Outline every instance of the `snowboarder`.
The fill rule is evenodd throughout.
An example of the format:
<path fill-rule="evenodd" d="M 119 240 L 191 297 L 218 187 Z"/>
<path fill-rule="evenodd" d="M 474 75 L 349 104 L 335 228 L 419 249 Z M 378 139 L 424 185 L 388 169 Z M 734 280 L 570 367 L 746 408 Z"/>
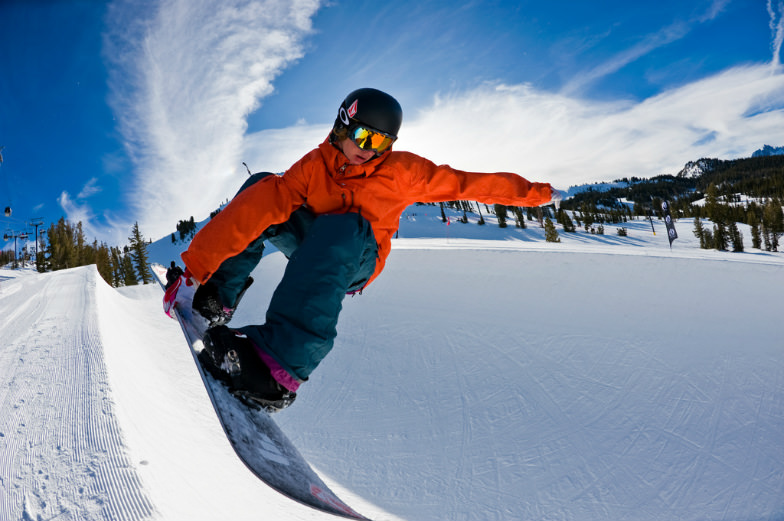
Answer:
<path fill-rule="evenodd" d="M 518 206 L 537 206 L 560 201 L 561 195 L 547 183 L 533 183 L 513 173 L 472 173 L 437 164 L 412 153 L 391 151 L 402 122 L 402 108 L 392 96 L 376 89 L 364 88 L 351 92 L 340 105 L 334 125 L 326 140 L 282 174 L 258 173 L 249 178 L 229 204 L 195 235 L 187 251 L 181 254 L 187 271 L 166 293 L 163 306 L 169 314 L 179 299 L 210 321 L 199 360 L 208 371 L 234 389 L 235 393 L 275 411 L 287 406 L 295 399 L 297 390 L 332 348 L 344 295 L 360 293 L 382 272 L 402 213 L 412 203 L 469 200 Z M 272 297 L 263 324 L 230 329 L 226 326 L 251 280 L 249 275 L 261 260 L 265 240 L 273 244 L 289 259 L 286 270 Z M 191 303 L 177 291 L 184 286 L 190 286 Z"/>
<path fill-rule="evenodd" d="M 175 261 L 171 261 L 170 268 L 167 269 L 166 276 L 167 283 L 165 288 L 167 289 L 184 274 L 182 268 L 176 265 Z"/>

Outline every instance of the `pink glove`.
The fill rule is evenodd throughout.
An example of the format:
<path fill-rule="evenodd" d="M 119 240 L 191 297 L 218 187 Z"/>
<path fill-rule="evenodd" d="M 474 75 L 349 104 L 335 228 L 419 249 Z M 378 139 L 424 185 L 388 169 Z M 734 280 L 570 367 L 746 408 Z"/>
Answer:
<path fill-rule="evenodd" d="M 175 319 L 174 312 L 177 306 L 188 305 L 189 307 L 199 283 L 191 277 L 192 275 L 186 267 L 184 274 L 177 279 L 166 291 L 163 298 L 163 309 L 168 316 Z"/>

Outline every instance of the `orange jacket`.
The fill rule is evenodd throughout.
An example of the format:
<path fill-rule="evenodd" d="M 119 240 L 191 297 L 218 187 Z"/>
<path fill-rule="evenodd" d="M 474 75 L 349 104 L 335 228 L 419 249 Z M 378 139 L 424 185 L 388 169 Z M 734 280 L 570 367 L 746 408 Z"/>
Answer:
<path fill-rule="evenodd" d="M 382 271 L 391 248 L 391 239 L 398 228 L 400 216 L 408 206 L 417 202 L 437 202 L 457 200 L 469 200 L 515 206 L 538 206 L 551 201 L 551 186 L 547 183 L 532 183 L 514 173 L 474 173 L 457 170 L 445 165 L 437 165 L 413 153 L 392 151 L 361 165 L 350 165 L 341 151 L 326 141 L 298 161 L 283 175 L 264 178 L 239 194 L 196 235 L 182 258 L 193 276 L 202 283 L 206 282 L 225 260 L 239 254 L 271 225 L 285 222 L 293 211 L 305 204 L 315 214 L 358 212 L 371 223 L 378 246 L 378 260 L 371 281 Z"/>

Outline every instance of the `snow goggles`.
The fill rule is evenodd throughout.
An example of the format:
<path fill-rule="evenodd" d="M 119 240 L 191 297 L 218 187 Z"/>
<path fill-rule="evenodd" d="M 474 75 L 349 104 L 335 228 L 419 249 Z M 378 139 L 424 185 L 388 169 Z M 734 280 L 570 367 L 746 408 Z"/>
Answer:
<path fill-rule="evenodd" d="M 380 154 L 387 150 L 398 137 L 359 125 L 349 129 L 348 137 L 361 149 L 374 151 L 375 153 Z"/>

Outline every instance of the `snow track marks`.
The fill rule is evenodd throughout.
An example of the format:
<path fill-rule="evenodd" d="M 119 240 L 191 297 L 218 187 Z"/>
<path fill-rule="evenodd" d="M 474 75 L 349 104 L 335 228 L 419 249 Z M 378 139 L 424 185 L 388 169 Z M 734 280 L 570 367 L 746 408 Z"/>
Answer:
<path fill-rule="evenodd" d="M 5 318 L 0 330 L 0 452 L 0 520 L 36 519 L 82 520 L 137 520 L 151 517 L 154 509 L 145 495 L 135 471 L 128 461 L 113 407 L 96 316 L 95 287 L 98 277 L 93 266 L 44 275 L 19 277 L 16 281 L 6 281 L 0 296 L 0 314 Z M 81 270 L 90 270 L 87 286 L 82 285 L 85 278 Z"/>

